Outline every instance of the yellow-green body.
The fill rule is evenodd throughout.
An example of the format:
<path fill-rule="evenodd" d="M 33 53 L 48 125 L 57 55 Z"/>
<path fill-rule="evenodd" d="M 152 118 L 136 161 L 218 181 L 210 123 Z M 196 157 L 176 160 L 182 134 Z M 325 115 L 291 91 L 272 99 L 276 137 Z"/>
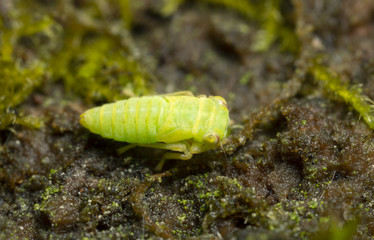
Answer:
<path fill-rule="evenodd" d="M 81 124 L 92 132 L 100 135 L 106 138 L 133 143 L 138 146 L 142 146 L 167 149 L 185 153 L 178 156 L 174 154 L 165 157 L 168 158 L 189 159 L 193 154 L 208 150 L 216 147 L 223 138 L 226 137 L 229 120 L 229 114 L 226 102 L 222 97 L 204 96 L 195 97 L 191 94 L 183 92 L 170 95 L 163 95 L 144 97 L 135 97 L 119 101 L 90 109 L 81 115 Z"/>

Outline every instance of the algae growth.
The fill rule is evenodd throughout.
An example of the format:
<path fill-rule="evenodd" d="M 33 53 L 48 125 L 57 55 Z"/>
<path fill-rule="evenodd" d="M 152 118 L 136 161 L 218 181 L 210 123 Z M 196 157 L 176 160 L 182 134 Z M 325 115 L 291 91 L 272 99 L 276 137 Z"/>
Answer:
<path fill-rule="evenodd" d="M 0 239 L 299 239 L 371 239 L 374 235 L 374 170 L 374 137 L 371 120 L 374 83 L 373 17 L 374 5 L 372 1 L 331 0 L 283 1 L 278 0 L 250 1 L 201 0 L 139 1 L 120 0 L 96 1 L 69 1 L 17 0 L 0 1 Z M 125 145 L 89 133 L 79 125 L 79 114 L 92 106 L 133 96 L 170 92 L 188 89 L 196 94 L 220 95 L 228 99 L 232 124 L 231 135 L 224 142 L 224 148 L 195 155 L 190 161 L 168 161 L 161 173 L 153 171 L 164 151 L 137 147 L 120 156 L 115 150 Z"/>

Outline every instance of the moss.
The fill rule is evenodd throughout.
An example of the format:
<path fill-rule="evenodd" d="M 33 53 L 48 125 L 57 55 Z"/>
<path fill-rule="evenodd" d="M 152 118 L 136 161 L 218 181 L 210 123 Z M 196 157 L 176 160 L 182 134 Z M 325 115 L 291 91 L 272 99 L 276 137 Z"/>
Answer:
<path fill-rule="evenodd" d="M 122 19 L 127 29 L 130 29 L 132 24 L 132 18 L 133 18 L 132 14 L 131 1 L 129 0 L 120 0 L 118 1 L 113 1 L 114 4 L 118 4 L 120 10 L 121 16 Z"/>
<path fill-rule="evenodd" d="M 223 6 L 238 12 L 248 19 L 257 21 L 261 28 L 257 31 L 255 40 L 251 47 L 252 51 L 262 52 L 268 50 L 276 41 L 280 41 L 280 49 L 284 51 L 289 51 L 293 53 L 298 53 L 300 50 L 300 46 L 296 35 L 292 28 L 284 17 L 284 13 L 282 13 L 282 8 L 285 9 L 291 7 L 291 4 L 285 1 L 277 0 L 256 1 L 236 0 L 235 1 L 229 0 L 201 0 L 199 1 Z M 165 1 L 161 11 L 163 15 L 168 16 L 176 12 L 177 8 L 186 0 L 173 0 L 169 1 Z"/>
<path fill-rule="evenodd" d="M 190 1 L 169 18 L 183 1 L 164 1 L 168 8 L 160 9 L 160 1 L 132 1 L 136 7 L 129 9 L 129 1 L 74 1 L 14 0 L 13 10 L 22 9 L 32 24 L 45 21 L 46 27 L 33 34 L 16 38 L 9 62 L 14 63 L 12 72 L 41 66 L 42 79 L 31 83 L 30 91 L 11 108 L 5 107 L 11 123 L 26 110 L 45 119 L 45 128 L 36 131 L 16 127 L 3 149 L 0 153 L 0 230 L 0 239 L 153 239 L 158 238 L 181 239 L 315 239 L 319 237 L 345 239 L 340 234 L 368 239 L 374 234 L 372 189 L 374 176 L 372 165 L 374 145 L 373 130 L 357 122 L 357 116 L 348 112 L 345 104 L 317 94 L 322 87 L 309 80 L 307 73 L 312 73 L 305 58 L 325 49 L 354 80 L 349 82 L 362 83 L 365 94 L 372 97 L 371 60 L 364 69 L 359 66 L 372 56 L 372 51 L 366 51 L 367 59 L 359 53 L 365 46 L 372 50 L 371 20 L 360 19 L 359 28 L 350 25 L 347 35 L 341 27 L 337 32 L 333 26 L 328 31 L 334 38 L 320 36 L 332 18 L 323 21 L 319 12 L 331 8 L 342 19 L 342 11 L 351 11 L 352 1 L 330 0 L 320 9 L 311 9 L 304 6 L 316 6 L 314 1 L 291 1 L 299 9 L 288 8 L 290 1 Z M 115 152 L 122 144 L 88 134 L 79 124 L 79 115 L 87 106 L 152 91 L 151 71 L 164 81 L 155 81 L 158 92 L 192 88 L 201 93 L 231 96 L 230 115 L 236 124 L 242 123 L 243 129 L 233 129 L 225 147 L 228 151 L 225 156 L 219 149 L 196 155 L 189 161 L 167 161 L 164 174 L 154 173 L 153 169 L 164 152 L 138 148 L 119 156 Z M 290 29 L 295 36 L 307 28 L 313 41 L 303 44 L 301 56 L 277 51 L 283 45 L 282 28 Z M 363 9 L 370 14 L 374 6 L 373 1 L 354 1 Z M 353 36 L 367 40 L 366 45 L 357 40 L 350 48 L 340 46 Z M 323 67 L 316 76 L 336 76 L 331 67 Z M 339 84 L 351 91 L 350 85 L 343 83 L 344 77 L 338 74 Z M 262 50 L 272 48 L 276 51 L 253 52 L 257 42 Z M 0 10 L 2 20 L 16 17 Z M 329 89 L 346 102 L 337 89 Z M 359 56 L 355 67 L 352 55 Z M 210 6 L 226 6 L 233 11 Z M 22 83 L 16 90 L 23 91 Z M 295 23 L 301 28 L 294 31 Z M 353 228 L 350 223 L 358 220 Z M 302 6 L 306 13 L 300 14 Z"/>
<path fill-rule="evenodd" d="M 374 130 L 374 102 L 369 98 L 362 93 L 362 89 L 359 85 L 355 85 L 351 86 L 347 83 L 344 83 L 341 76 L 340 76 L 330 68 L 323 66 L 320 60 L 315 60 L 315 63 L 310 69 L 311 74 L 314 76 L 315 80 L 320 82 L 330 91 L 337 96 L 338 96 L 357 111 L 370 128 Z"/>
<path fill-rule="evenodd" d="M 23 115 L 16 114 L 11 110 L 24 101 L 41 84 L 44 77 L 52 77 L 56 80 L 63 79 L 66 90 L 85 97 L 87 101 L 111 101 L 131 96 L 148 94 L 152 92 L 150 82 L 152 77 L 140 63 L 139 58 L 136 58 L 130 42 L 127 30 L 131 25 L 132 18 L 130 4 L 128 0 L 104 2 L 118 12 L 119 18 L 110 24 L 116 24 L 119 28 L 124 27 L 120 33 L 108 30 L 103 32 L 102 25 L 89 25 L 94 18 L 103 14 L 97 1 L 92 1 L 81 7 L 93 10 L 92 15 L 86 15 L 85 20 L 78 19 L 78 14 L 83 14 L 72 6 L 71 11 L 66 11 L 66 7 L 58 10 L 66 14 L 67 22 L 59 22 L 52 16 L 48 5 L 41 7 L 37 1 L 24 2 L 16 1 L 9 5 L 9 9 L 0 21 L 1 36 L 0 61 L 1 66 L 0 73 L 0 96 L 0 130 L 12 124 L 18 124 L 37 128 L 42 126 L 42 121 L 34 117 L 23 117 Z M 39 14 L 32 14 L 34 7 L 40 10 Z M 38 43 L 44 46 L 39 48 Z M 31 45 L 32 49 L 28 49 Z"/>
<path fill-rule="evenodd" d="M 61 36 L 61 47 L 55 52 L 56 56 L 51 59 L 50 66 L 53 76 L 57 79 L 62 78 L 67 91 L 75 93 L 82 96 L 89 102 L 95 101 L 104 102 L 108 102 L 133 96 L 148 94 L 152 92 L 150 83 L 152 76 L 148 73 L 148 69 L 144 68 L 140 62 L 140 58 L 136 56 L 136 50 L 132 44 L 130 36 L 127 29 L 131 26 L 131 17 L 130 4 L 128 0 L 122 0 L 117 2 L 111 1 L 108 5 L 112 4 L 115 6 L 108 6 L 112 10 L 119 9 L 121 18 L 115 20 L 110 23 L 112 28 L 106 29 L 105 23 L 94 25 L 89 24 L 79 18 L 80 11 L 76 9 L 71 12 L 67 12 L 69 21 L 64 23 L 66 26 L 65 31 Z M 86 16 L 88 21 L 94 21 L 95 14 L 103 14 L 97 1 L 93 1 L 86 4 L 85 8 L 94 8 L 96 12 L 91 15 Z M 121 29 L 118 33 L 114 28 Z"/>
<path fill-rule="evenodd" d="M 179 6 L 185 2 L 185 0 L 173 0 L 169 1 L 163 1 L 163 4 L 160 10 L 161 14 L 166 17 L 171 15 L 175 13 L 179 7 Z"/>
<path fill-rule="evenodd" d="M 309 239 L 315 240 L 314 239 L 324 239 L 345 240 L 349 240 L 354 238 L 357 232 L 357 221 L 353 220 L 349 221 L 344 224 L 340 224 L 336 220 L 327 218 L 321 219 L 320 226 L 320 230 Z"/>
<path fill-rule="evenodd" d="M 109 37 L 102 36 L 95 39 L 85 41 L 82 39 L 76 39 L 73 41 L 84 41 L 83 45 L 75 46 L 68 39 L 65 43 L 65 46 L 51 64 L 55 77 L 64 79 L 66 90 L 84 96 L 87 101 L 109 102 L 133 96 L 148 94 L 151 92 L 150 88 L 150 84 L 151 77 L 144 68 L 142 68 L 136 59 L 125 51 L 125 49 L 119 45 Z"/>
<path fill-rule="evenodd" d="M 0 36 L 0 97 L 0 130 L 7 128 L 10 124 L 18 124 L 37 128 L 43 125 L 41 120 L 29 116 L 25 117 L 21 114 L 17 114 L 12 110 L 29 97 L 33 90 L 41 84 L 45 69 L 45 64 L 40 61 L 37 57 L 31 56 L 25 59 L 22 55 L 28 52 L 20 46 L 20 41 L 24 39 L 37 40 L 39 34 L 46 34 L 50 29 L 52 21 L 48 16 L 40 19 L 36 17 L 32 17 L 21 10 L 10 9 L 8 13 L 9 21 L 0 18 L 0 28 L 3 32 Z"/>

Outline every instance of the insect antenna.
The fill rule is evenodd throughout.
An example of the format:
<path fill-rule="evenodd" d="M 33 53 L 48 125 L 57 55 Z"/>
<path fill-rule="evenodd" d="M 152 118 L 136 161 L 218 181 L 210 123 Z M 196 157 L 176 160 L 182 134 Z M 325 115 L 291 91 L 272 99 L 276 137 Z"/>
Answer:
<path fill-rule="evenodd" d="M 11 126 L 9 129 L 8 127 L 9 133 L 4 142 L 1 146 L 0 144 L 0 152 L 2 152 L 6 146 L 12 135 L 13 135 L 15 131 L 16 130 L 12 127 L 15 126 L 15 125 L 17 118 L 17 114 L 18 114 L 14 109 L 10 108 L 9 108 L 5 110 L 6 115 L 7 114 L 12 114 L 13 116 L 12 123 L 9 125 Z"/>
<path fill-rule="evenodd" d="M 7 137 L 3 145 L 5 147 L 8 142 L 10 138 L 13 133 L 11 130 Z"/>
<path fill-rule="evenodd" d="M 223 147 L 222 142 L 220 142 L 220 146 L 225 156 L 226 161 L 228 161 L 228 160 L 226 152 Z"/>

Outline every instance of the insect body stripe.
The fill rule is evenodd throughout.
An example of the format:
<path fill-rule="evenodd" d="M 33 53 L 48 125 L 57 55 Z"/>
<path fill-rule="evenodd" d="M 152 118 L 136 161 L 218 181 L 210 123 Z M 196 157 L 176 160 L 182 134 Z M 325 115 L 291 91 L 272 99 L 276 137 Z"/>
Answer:
<path fill-rule="evenodd" d="M 116 107 L 117 103 L 116 101 L 113 105 L 112 112 L 112 119 L 111 123 L 112 127 L 112 136 L 114 139 L 115 133 L 115 119 Z"/>
<path fill-rule="evenodd" d="M 198 119 L 199 120 L 194 123 L 193 132 L 193 137 L 201 142 L 204 135 L 210 133 L 211 130 L 212 132 L 211 126 L 211 122 L 213 122 L 212 118 L 215 119 L 217 115 L 216 116 L 215 110 L 216 106 L 216 102 L 208 98 L 200 98 L 199 100 L 200 106 L 198 115 Z"/>
<path fill-rule="evenodd" d="M 123 117 L 124 109 L 126 104 L 126 100 L 122 100 L 124 101 L 119 101 L 115 103 L 114 102 L 113 112 L 114 116 L 113 119 L 113 123 L 114 135 L 111 137 L 114 139 L 118 141 L 125 141 L 125 136 L 124 115 Z"/>
<path fill-rule="evenodd" d="M 169 102 L 163 97 L 155 97 L 154 103 L 152 108 L 151 121 L 155 123 L 149 126 L 153 126 L 153 130 L 152 131 L 153 133 L 152 138 L 153 136 L 153 141 L 156 141 L 161 128 L 165 123 L 167 118 L 171 113 L 170 106 L 170 102 Z"/>
<path fill-rule="evenodd" d="M 158 97 L 154 97 L 150 98 L 149 103 L 148 102 L 149 107 L 147 111 L 146 122 L 146 129 L 148 132 L 148 137 L 149 141 L 156 142 L 156 136 L 160 126 L 164 121 L 165 116 L 164 111 L 169 105 L 165 100 L 164 98 L 160 97 L 156 96 Z"/>
<path fill-rule="evenodd" d="M 149 121 L 149 117 L 151 110 L 151 105 L 152 101 L 148 101 L 147 104 L 146 112 L 145 117 L 145 127 L 144 125 L 145 130 L 144 130 L 147 134 L 147 139 L 149 139 L 150 132 L 149 131 L 149 127 L 150 123 Z"/>
<path fill-rule="evenodd" d="M 144 97 L 139 99 L 139 101 L 137 105 L 137 117 L 136 121 L 137 127 L 137 138 L 138 142 L 144 142 L 148 140 L 150 138 L 148 130 L 147 121 L 147 116 L 149 113 L 149 103 L 152 99 L 149 97 Z"/>
<path fill-rule="evenodd" d="M 217 106 L 217 104 L 214 104 L 214 106 L 213 110 L 210 114 L 210 118 L 208 122 L 207 121 L 206 129 L 210 129 L 213 125 L 216 114 Z"/>
<path fill-rule="evenodd" d="M 160 117 L 156 117 L 154 118 L 155 120 L 155 126 L 157 126 L 156 133 L 159 127 L 158 122 L 158 118 Z M 161 101 L 157 102 L 157 109 L 160 109 L 161 103 Z"/>
<path fill-rule="evenodd" d="M 134 136 L 137 142 L 139 142 L 138 137 L 139 139 L 139 133 L 138 129 L 139 125 L 138 121 L 139 119 L 139 110 L 140 104 L 141 102 L 139 98 L 136 104 L 135 112 L 134 125 L 135 126 L 134 131 Z"/>
<path fill-rule="evenodd" d="M 160 101 L 158 105 L 157 110 L 161 113 L 156 118 L 156 122 L 157 130 L 158 130 L 164 120 L 165 117 L 164 112 L 164 111 L 166 107 L 164 107 L 161 101 Z M 170 106 L 170 104 L 166 104 L 168 105 L 169 108 Z M 157 116 L 156 114 L 155 116 Z"/>
<path fill-rule="evenodd" d="M 113 126 L 112 122 L 113 114 L 113 104 L 106 104 L 101 107 L 100 108 L 99 116 L 100 120 L 99 119 L 100 128 L 100 132 L 103 137 L 109 138 L 113 138 Z"/>
<path fill-rule="evenodd" d="M 102 136 L 103 134 L 103 129 L 102 125 L 103 119 L 103 108 L 105 106 L 102 106 L 101 108 L 100 106 L 99 119 L 99 126 L 100 126 L 99 128 Z"/>
<path fill-rule="evenodd" d="M 199 99 L 198 102 L 199 102 L 199 106 L 197 114 L 196 119 L 193 126 L 192 133 L 194 136 L 197 135 L 198 130 L 201 119 L 202 110 L 203 106 L 202 107 L 203 103 L 202 99 Z"/>
<path fill-rule="evenodd" d="M 152 101 L 152 97 L 144 97 L 139 99 L 138 108 L 138 116 L 137 120 L 138 134 L 138 141 L 141 142 L 149 141 L 150 137 L 149 127 L 149 123 L 147 120 L 150 111 L 149 107 L 149 103 Z"/>
<path fill-rule="evenodd" d="M 136 124 L 135 120 L 136 116 L 136 109 L 138 101 L 138 98 L 131 98 L 127 100 L 126 105 L 127 103 L 124 113 L 125 119 L 124 123 L 125 127 L 125 138 L 130 142 L 139 142 L 137 141 L 136 132 L 136 128 L 135 124 Z"/>
<path fill-rule="evenodd" d="M 123 124 L 122 122 L 123 128 L 123 133 L 124 139 L 127 139 L 128 135 L 127 127 L 128 129 L 127 122 L 127 116 L 129 115 L 128 112 L 129 102 L 127 99 L 124 103 L 124 108 L 120 115 L 121 118 L 123 118 Z"/>

